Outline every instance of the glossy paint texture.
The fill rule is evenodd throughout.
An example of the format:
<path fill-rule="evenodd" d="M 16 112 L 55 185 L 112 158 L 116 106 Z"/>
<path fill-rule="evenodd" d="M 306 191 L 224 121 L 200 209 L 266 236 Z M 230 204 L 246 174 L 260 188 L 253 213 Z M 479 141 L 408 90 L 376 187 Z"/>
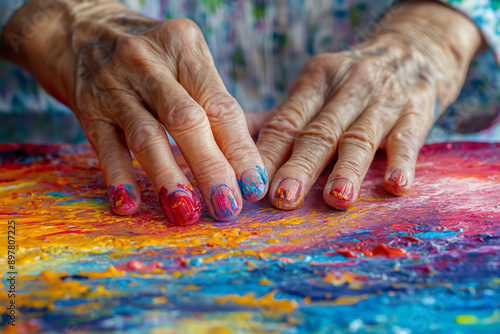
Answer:
<path fill-rule="evenodd" d="M 358 202 L 347 211 L 332 210 L 323 202 L 323 189 L 329 173 L 322 175 L 306 197 L 302 207 L 294 211 L 278 211 L 267 201 L 245 202 L 241 215 L 232 221 L 223 223 L 212 221 L 205 208 L 197 225 L 177 226 L 167 222 L 144 172 L 134 161 L 143 203 L 140 211 L 132 216 L 116 216 L 109 211 L 107 190 L 90 146 L 27 146 L 5 145 L 0 147 L 0 220 L 16 220 L 18 283 L 17 305 L 21 314 L 16 327 L 17 333 L 60 332 L 87 333 L 93 332 L 118 333 L 346 333 L 380 332 L 387 333 L 498 333 L 500 328 L 500 145 L 463 143 L 425 146 L 419 158 L 414 187 L 402 197 L 391 196 L 384 191 L 385 155 L 377 155 L 362 186 Z M 3 270 L 0 305 L 6 305 L 5 274 Z M 192 176 L 176 149 L 175 153 L 192 183 Z M 6 254 L 0 252 L 2 269 Z M 2 317 L 2 328 L 6 324 L 5 312 Z"/>
<path fill-rule="evenodd" d="M 128 184 L 122 184 L 115 187 L 110 185 L 109 190 L 110 202 L 111 206 L 115 209 L 120 208 L 124 211 L 127 211 L 135 207 L 132 186 Z"/>
<path fill-rule="evenodd" d="M 202 206 L 199 198 L 193 190 L 191 185 L 177 184 L 178 189 L 169 194 L 167 189 L 163 186 L 158 195 L 159 199 L 160 205 L 165 215 L 171 223 L 178 225 L 188 225 L 195 224 L 201 216 L 202 210 Z"/>
<path fill-rule="evenodd" d="M 263 194 L 267 187 L 268 181 L 266 173 L 264 169 L 259 166 L 247 170 L 243 172 L 238 181 L 240 190 L 242 195 L 243 199 L 252 201 L 258 198 Z"/>
<path fill-rule="evenodd" d="M 224 184 L 216 187 L 212 189 L 211 196 L 211 200 L 216 216 L 221 219 L 225 219 L 235 215 L 239 208 L 239 206 L 233 192 L 229 186 Z"/>

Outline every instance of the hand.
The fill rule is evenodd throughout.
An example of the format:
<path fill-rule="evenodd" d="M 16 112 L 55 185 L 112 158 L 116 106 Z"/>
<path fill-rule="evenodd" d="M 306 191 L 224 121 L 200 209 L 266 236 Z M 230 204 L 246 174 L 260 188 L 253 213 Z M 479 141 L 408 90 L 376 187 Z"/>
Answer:
<path fill-rule="evenodd" d="M 387 192 L 397 195 L 407 192 L 413 184 L 417 155 L 433 122 L 457 97 L 463 84 L 469 63 L 481 45 L 481 36 L 476 26 L 461 14 L 446 6 L 433 2 L 403 3 L 398 15 L 382 19 L 378 31 L 365 43 L 344 52 L 320 54 L 309 61 L 290 90 L 288 101 L 276 109 L 276 113 L 261 131 L 257 144 L 272 182 L 270 188 L 270 200 L 277 208 L 289 210 L 299 208 L 307 193 L 327 164 L 338 154 L 338 159 L 324 189 L 324 200 L 331 206 L 338 209 L 347 209 L 356 202 L 363 179 L 378 148 L 386 148 L 389 163 L 383 180 Z"/>
<path fill-rule="evenodd" d="M 183 225 L 195 223 L 202 213 L 200 200 L 174 158 L 163 126 L 175 140 L 192 171 L 210 214 L 217 220 L 226 221 L 235 218 L 242 209 L 242 199 L 256 201 L 266 194 L 268 183 L 262 160 L 248 130 L 243 111 L 236 101 L 227 91 L 216 69 L 208 47 L 199 28 L 188 19 L 154 20 L 128 10 L 116 0 L 82 1 L 74 0 L 61 2 L 47 14 L 52 18 L 43 25 L 37 27 L 35 17 L 41 10 L 42 1 L 32 0 L 10 22 L 4 35 L 4 44 L 9 45 L 9 33 L 23 33 L 22 18 L 32 17 L 32 26 L 39 32 L 15 52 L 13 43 L 5 55 L 31 71 L 49 92 L 73 109 L 98 156 L 105 181 L 109 189 L 111 209 L 117 214 L 127 215 L 138 212 L 141 200 L 132 165 L 130 149 L 149 177 L 165 215 L 172 223 Z"/>

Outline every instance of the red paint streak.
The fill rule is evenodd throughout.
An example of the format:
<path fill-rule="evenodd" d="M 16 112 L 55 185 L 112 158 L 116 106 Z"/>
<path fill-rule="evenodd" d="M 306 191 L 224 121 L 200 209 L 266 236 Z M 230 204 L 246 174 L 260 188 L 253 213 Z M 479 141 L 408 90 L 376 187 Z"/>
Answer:
<path fill-rule="evenodd" d="M 50 236 L 58 235 L 63 234 L 68 234 L 70 233 L 81 234 L 86 232 L 79 230 L 68 230 L 66 231 L 59 232 L 43 235 L 42 235 L 37 238 L 44 238 Z"/>
<path fill-rule="evenodd" d="M 190 225 L 196 223 L 201 216 L 202 210 L 201 202 L 194 192 L 191 187 L 182 184 L 178 184 L 177 187 L 181 189 L 168 194 L 168 190 L 164 187 L 160 190 L 159 199 L 161 207 L 165 215 L 171 223 L 178 225 Z"/>
<path fill-rule="evenodd" d="M 357 258 L 360 256 L 350 250 L 348 250 L 343 248 L 339 248 L 336 252 L 322 253 L 322 255 L 332 256 L 338 254 L 342 255 L 348 258 Z"/>
<path fill-rule="evenodd" d="M 396 257 L 401 256 L 406 254 L 407 252 L 405 249 L 397 247 L 393 247 L 386 245 L 388 244 L 380 243 L 374 248 L 371 252 L 372 255 L 367 255 L 368 252 L 365 252 L 365 255 L 370 256 L 378 256 L 380 255 L 390 257 Z"/>
<path fill-rule="evenodd" d="M 409 236 L 402 236 L 402 238 L 403 238 L 410 241 L 414 242 L 419 243 L 421 240 L 415 237 Z"/>
<path fill-rule="evenodd" d="M 174 260 L 174 264 L 176 264 L 182 267 L 186 267 L 188 262 L 184 257 L 179 257 Z"/>
<path fill-rule="evenodd" d="M 127 206 L 131 205 L 133 206 L 130 196 L 126 190 L 124 189 L 118 189 L 115 193 L 113 199 L 114 199 L 113 204 L 115 208 L 121 206 L 121 205 L 125 205 Z"/>
<path fill-rule="evenodd" d="M 158 268 L 162 268 L 163 264 L 160 262 L 156 262 L 148 264 L 144 264 L 144 263 L 138 260 L 133 259 L 128 262 L 123 263 L 116 266 L 115 267 L 117 270 L 122 271 L 152 271 Z"/>
<path fill-rule="evenodd" d="M 125 187 L 129 186 L 131 190 L 131 186 L 129 185 L 120 184 L 120 185 L 116 187 L 112 186 L 109 187 L 110 197 L 113 209 L 118 209 L 122 210 L 127 211 L 135 207 L 133 195 L 130 190 Z"/>

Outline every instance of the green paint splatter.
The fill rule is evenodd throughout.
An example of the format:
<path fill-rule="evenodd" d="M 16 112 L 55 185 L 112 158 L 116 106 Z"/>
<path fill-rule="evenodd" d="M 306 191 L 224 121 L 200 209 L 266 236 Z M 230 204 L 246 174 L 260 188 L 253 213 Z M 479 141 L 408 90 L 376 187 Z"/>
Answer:
<path fill-rule="evenodd" d="M 204 5 L 206 9 L 209 14 L 215 13 L 222 5 L 224 0 L 204 0 Z"/>
<path fill-rule="evenodd" d="M 262 4 L 255 4 L 255 6 L 253 8 L 253 15 L 255 19 L 261 19 L 265 17 L 265 6 Z"/>

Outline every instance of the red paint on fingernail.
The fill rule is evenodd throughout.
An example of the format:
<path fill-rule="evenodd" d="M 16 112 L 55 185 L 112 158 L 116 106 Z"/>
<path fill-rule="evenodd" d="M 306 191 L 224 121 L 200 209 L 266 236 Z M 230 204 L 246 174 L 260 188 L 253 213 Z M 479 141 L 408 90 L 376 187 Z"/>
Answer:
<path fill-rule="evenodd" d="M 301 183 L 298 179 L 287 178 L 282 180 L 278 187 L 276 191 L 276 195 L 277 205 L 280 209 L 295 209 L 296 207 L 302 204 L 298 202 L 304 199 L 301 193 L 302 187 Z"/>
<path fill-rule="evenodd" d="M 213 189 L 211 195 L 211 202 L 214 209 L 215 215 L 220 219 L 226 219 L 231 217 L 239 210 L 239 206 L 233 192 L 229 186 L 222 184 Z"/>
<path fill-rule="evenodd" d="M 389 181 L 393 183 L 397 186 L 399 187 L 403 187 L 407 185 L 408 183 L 408 179 L 405 172 L 401 169 L 395 169 L 391 174 L 391 175 L 388 180 Z"/>
<path fill-rule="evenodd" d="M 200 217 L 202 212 L 202 208 L 200 200 L 193 190 L 191 186 L 188 186 L 181 184 L 176 185 L 179 189 L 169 194 L 167 189 L 163 186 L 159 193 L 159 199 L 162 210 L 165 215 L 170 222 L 177 225 L 190 225 L 196 223 Z"/>
<path fill-rule="evenodd" d="M 133 190 L 132 186 L 128 184 L 122 184 L 116 187 L 110 185 L 109 190 L 110 201 L 114 210 L 118 209 L 122 210 L 127 211 L 135 207 L 134 201 Z"/>
<path fill-rule="evenodd" d="M 349 179 L 340 177 L 342 178 L 337 178 L 334 182 L 332 186 L 331 194 L 336 197 L 345 201 L 349 202 L 353 200 L 354 196 L 354 185 Z"/>

